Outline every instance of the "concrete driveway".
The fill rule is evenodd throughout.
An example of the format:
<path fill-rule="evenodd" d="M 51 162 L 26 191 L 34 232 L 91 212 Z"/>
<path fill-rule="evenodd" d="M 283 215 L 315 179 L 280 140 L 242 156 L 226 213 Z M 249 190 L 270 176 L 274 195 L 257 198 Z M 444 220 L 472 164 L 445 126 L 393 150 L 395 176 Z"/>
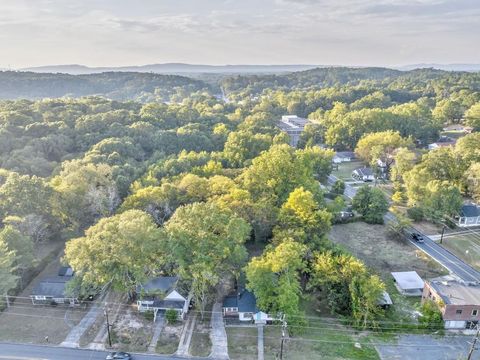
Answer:
<path fill-rule="evenodd" d="M 400 335 L 397 341 L 383 345 L 377 345 L 376 347 L 380 357 L 383 360 L 453 360 L 466 359 L 467 354 L 470 347 L 470 343 L 473 339 L 473 336 L 455 336 L 449 335 L 442 337 L 437 337 L 426 335 Z M 472 358 L 475 360 L 480 360 L 480 353 L 477 349 Z"/>

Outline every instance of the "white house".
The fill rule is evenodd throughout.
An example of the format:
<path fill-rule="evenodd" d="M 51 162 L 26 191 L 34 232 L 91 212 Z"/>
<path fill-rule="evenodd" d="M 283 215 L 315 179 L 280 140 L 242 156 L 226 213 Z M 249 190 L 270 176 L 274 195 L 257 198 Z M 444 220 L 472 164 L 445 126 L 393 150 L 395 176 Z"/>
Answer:
<path fill-rule="evenodd" d="M 277 124 L 278 128 L 279 128 L 284 132 L 288 134 L 290 139 L 290 144 L 292 147 L 296 147 L 301 135 L 304 130 L 305 126 L 311 122 L 307 119 L 301 118 L 295 115 L 284 115 L 281 119 Z"/>
<path fill-rule="evenodd" d="M 406 296 L 422 296 L 424 285 L 424 281 L 420 277 L 415 271 L 409 271 L 405 272 L 392 272 L 391 275 L 393 276 L 396 287 L 400 293 Z"/>
<path fill-rule="evenodd" d="M 434 150 L 441 147 L 448 147 L 453 146 L 456 144 L 456 140 L 452 138 L 445 136 L 441 136 L 439 140 L 436 142 L 428 145 L 428 149 L 430 150 Z"/>
<path fill-rule="evenodd" d="M 170 309 L 177 311 L 179 318 L 184 319 L 190 305 L 191 297 L 186 295 L 182 295 L 182 291 L 178 287 L 178 277 L 161 276 L 153 279 L 144 284 L 137 286 L 136 290 L 137 296 L 137 307 L 140 312 L 153 311 L 155 322 L 158 312 L 164 312 Z"/>
<path fill-rule="evenodd" d="M 361 181 L 367 182 L 376 180 L 373 172 L 371 168 L 367 167 L 362 167 L 364 168 L 359 168 L 354 170 L 352 173 L 352 178 L 356 180 Z"/>
<path fill-rule="evenodd" d="M 346 162 L 351 162 L 355 157 L 355 156 L 354 152 L 348 151 L 344 151 L 340 152 L 336 152 L 332 160 L 335 164 Z"/>
<path fill-rule="evenodd" d="M 467 204 L 462 206 L 460 213 L 458 224 L 459 227 L 461 227 L 480 226 L 480 207 L 474 204 Z"/>

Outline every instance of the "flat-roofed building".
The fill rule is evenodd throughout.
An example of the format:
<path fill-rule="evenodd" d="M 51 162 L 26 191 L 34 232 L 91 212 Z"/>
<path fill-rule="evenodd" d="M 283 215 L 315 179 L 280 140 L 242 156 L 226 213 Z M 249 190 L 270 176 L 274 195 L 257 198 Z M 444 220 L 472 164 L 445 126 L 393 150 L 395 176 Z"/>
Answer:
<path fill-rule="evenodd" d="M 415 271 L 409 271 L 405 272 L 392 272 L 391 275 L 393 276 L 395 284 L 400 293 L 406 296 L 421 296 L 424 288 L 424 281 L 420 277 Z"/>
<path fill-rule="evenodd" d="M 474 286 L 465 284 L 450 276 L 445 276 L 425 282 L 422 298 L 422 302 L 429 300 L 435 301 L 439 306 L 441 310 L 446 329 L 473 329 L 479 324 L 480 318 L 480 286 Z"/>
<path fill-rule="evenodd" d="M 284 115 L 281 119 L 277 124 L 277 125 L 281 130 L 289 135 L 290 141 L 290 145 L 293 147 L 297 147 L 300 137 L 305 128 L 306 125 L 311 122 L 307 119 L 301 118 L 295 115 Z"/>

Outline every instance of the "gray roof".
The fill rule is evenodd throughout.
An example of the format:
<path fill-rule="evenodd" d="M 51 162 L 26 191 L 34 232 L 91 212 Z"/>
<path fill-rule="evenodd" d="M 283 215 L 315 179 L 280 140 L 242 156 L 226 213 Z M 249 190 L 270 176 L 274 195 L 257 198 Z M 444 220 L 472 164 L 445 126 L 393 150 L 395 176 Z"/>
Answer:
<path fill-rule="evenodd" d="M 57 298 L 61 298 L 65 297 L 66 283 L 72 278 L 68 276 L 52 276 L 42 280 L 33 288 L 32 292 L 32 296 L 44 296 Z"/>
<path fill-rule="evenodd" d="M 471 286 L 463 284 L 457 281 L 451 281 L 447 280 L 443 281 L 440 277 L 429 282 L 431 287 L 433 288 L 446 304 L 461 305 L 480 305 L 480 286 Z"/>
<path fill-rule="evenodd" d="M 74 273 L 72 268 L 68 266 L 61 266 L 58 272 L 58 276 L 73 276 Z"/>
<path fill-rule="evenodd" d="M 408 271 L 406 272 L 393 272 L 391 273 L 395 280 L 395 281 L 400 288 L 404 290 L 415 289 L 423 289 L 424 285 L 424 281 L 420 277 L 415 271 Z"/>
<path fill-rule="evenodd" d="M 223 307 L 237 307 L 239 312 L 248 312 L 255 313 L 259 311 L 256 305 L 256 299 L 253 293 L 247 290 L 243 290 L 240 294 L 236 295 L 230 295 L 225 298 L 223 302 Z"/>
<path fill-rule="evenodd" d="M 470 205 L 463 205 L 461 209 L 461 217 L 476 217 L 480 216 L 480 207 L 477 206 L 472 204 L 468 204 Z"/>
<path fill-rule="evenodd" d="M 154 300 L 153 307 L 154 307 L 162 309 L 183 309 L 184 305 L 185 305 L 185 301 L 175 300 L 156 300 L 158 299 Z"/>
<path fill-rule="evenodd" d="M 353 171 L 357 172 L 360 176 L 373 176 L 374 174 L 371 168 L 367 167 L 362 167 L 364 168 L 358 168 Z"/>
<path fill-rule="evenodd" d="M 136 288 L 136 292 L 139 293 L 143 292 L 148 294 L 149 293 L 161 292 L 165 293 L 173 289 L 178 281 L 178 277 L 174 276 L 160 276 L 150 280 L 146 283 L 142 285 L 138 285 Z"/>
<path fill-rule="evenodd" d="M 353 158 L 355 157 L 355 153 L 351 151 L 340 151 L 335 153 L 335 156 L 342 158 Z"/>

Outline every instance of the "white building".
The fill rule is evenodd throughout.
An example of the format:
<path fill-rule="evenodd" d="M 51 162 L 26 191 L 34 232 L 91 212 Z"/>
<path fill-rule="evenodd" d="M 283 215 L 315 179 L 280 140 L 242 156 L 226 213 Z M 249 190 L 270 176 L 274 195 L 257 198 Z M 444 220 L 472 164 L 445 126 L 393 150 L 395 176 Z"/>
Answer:
<path fill-rule="evenodd" d="M 422 296 L 423 291 L 424 287 L 424 281 L 420 277 L 415 271 L 408 271 L 406 272 L 392 272 L 391 275 L 393 276 L 396 287 L 400 293 L 406 296 Z"/>
<path fill-rule="evenodd" d="M 311 122 L 307 119 L 301 118 L 295 115 L 284 115 L 281 119 L 277 124 L 280 129 L 289 135 L 290 139 L 290 145 L 293 147 L 297 147 L 298 142 L 303 131 L 306 125 Z"/>

